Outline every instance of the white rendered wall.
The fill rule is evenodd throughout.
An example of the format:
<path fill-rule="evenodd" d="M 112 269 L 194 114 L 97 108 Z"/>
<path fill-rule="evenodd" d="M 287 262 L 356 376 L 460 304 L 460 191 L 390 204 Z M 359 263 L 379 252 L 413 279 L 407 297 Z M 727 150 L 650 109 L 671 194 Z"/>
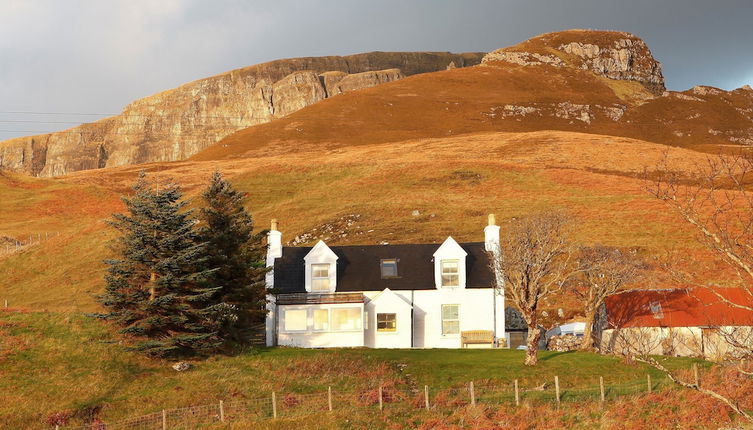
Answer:
<path fill-rule="evenodd" d="M 496 300 L 496 334 L 498 338 L 506 338 L 504 329 L 505 325 L 504 316 L 504 297 L 491 288 L 444 288 L 436 290 L 413 290 L 413 348 L 460 348 L 460 334 L 443 336 L 442 331 L 441 308 L 443 304 L 458 304 L 460 316 L 460 331 L 477 330 L 487 330 L 494 331 L 494 304 Z M 411 291 L 392 291 L 410 303 L 411 301 Z M 365 297 L 374 298 L 380 292 L 364 292 Z M 369 330 L 373 326 L 369 321 Z"/>
<path fill-rule="evenodd" d="M 365 306 L 368 313 L 368 327 L 366 331 L 366 346 L 374 348 L 411 348 L 412 332 L 411 308 L 409 302 L 410 298 L 406 299 L 388 290 L 386 290 L 375 299 L 371 301 Z M 396 314 L 396 331 L 378 331 L 377 326 L 377 313 L 392 313 Z"/>
<path fill-rule="evenodd" d="M 363 303 L 348 303 L 346 304 L 297 305 L 281 305 L 277 307 L 279 313 L 278 320 L 278 345 L 283 346 L 290 346 L 308 348 L 347 347 L 360 347 L 365 346 L 364 340 L 363 315 L 364 308 Z M 356 330 L 328 331 L 317 331 L 313 330 L 313 309 L 334 309 L 336 308 L 359 308 L 361 313 L 361 328 Z M 304 309 L 308 311 L 308 329 L 304 331 L 289 332 L 285 330 L 285 323 L 284 319 L 285 311 L 291 309 Z M 332 323 L 330 318 L 330 328 Z"/>

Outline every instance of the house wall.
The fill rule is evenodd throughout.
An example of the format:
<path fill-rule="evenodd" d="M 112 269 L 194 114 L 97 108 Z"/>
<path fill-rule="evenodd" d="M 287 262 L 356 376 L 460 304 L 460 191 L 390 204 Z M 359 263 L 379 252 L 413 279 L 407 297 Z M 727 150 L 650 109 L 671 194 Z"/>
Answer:
<path fill-rule="evenodd" d="M 498 294 L 491 288 L 443 288 L 434 290 L 393 291 L 396 295 L 400 296 L 408 302 L 413 304 L 413 347 L 420 348 L 460 348 L 460 334 L 454 335 L 442 335 L 442 324 L 441 309 L 443 304 L 458 304 L 460 316 L 460 331 L 477 330 L 487 330 L 494 331 L 494 304 L 496 299 L 496 319 L 497 337 L 504 339 L 504 297 Z M 380 292 L 363 292 L 367 297 L 373 298 Z"/>
<path fill-rule="evenodd" d="M 374 348 L 411 348 L 412 344 L 412 310 L 406 299 L 395 294 L 381 295 L 378 300 L 370 302 L 366 307 L 368 322 L 368 326 L 366 330 L 366 346 Z M 378 331 L 377 322 L 377 313 L 392 313 L 396 314 L 396 331 Z"/>
<path fill-rule="evenodd" d="M 345 304 L 290 305 L 278 305 L 278 345 L 308 348 L 329 347 L 360 347 L 365 346 L 365 339 L 363 325 L 363 317 L 364 307 L 363 303 L 349 303 Z M 330 319 L 330 329 L 321 331 L 313 330 L 313 309 L 334 309 L 336 308 L 358 308 L 360 312 L 360 328 L 356 330 L 344 330 L 332 331 L 331 326 L 332 322 Z M 285 331 L 285 310 L 306 310 L 308 317 L 307 329 L 303 331 Z"/>
<path fill-rule="evenodd" d="M 601 347 L 608 352 L 620 354 L 644 354 L 701 357 L 712 360 L 723 360 L 729 358 L 735 358 L 739 351 L 727 341 L 727 336 L 731 336 L 742 344 L 753 342 L 753 327 L 722 327 L 710 329 L 695 327 L 638 327 L 632 328 L 603 330 Z"/>

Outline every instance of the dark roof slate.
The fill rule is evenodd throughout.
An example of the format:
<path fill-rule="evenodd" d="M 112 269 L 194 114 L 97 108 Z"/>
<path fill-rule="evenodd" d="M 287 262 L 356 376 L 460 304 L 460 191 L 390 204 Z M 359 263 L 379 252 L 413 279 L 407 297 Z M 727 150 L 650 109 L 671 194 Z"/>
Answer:
<path fill-rule="evenodd" d="M 433 255 L 441 244 L 406 244 L 394 245 L 331 246 L 330 249 L 338 256 L 336 292 L 373 291 L 381 291 L 387 288 L 394 290 L 435 290 Z M 274 269 L 274 286 L 279 293 L 292 293 L 305 292 L 305 269 L 304 258 L 312 248 L 308 247 L 283 247 L 282 257 L 275 260 Z M 493 277 L 488 265 L 488 259 L 483 242 L 459 243 L 466 252 L 467 288 L 489 288 L 493 286 Z M 381 278 L 381 259 L 398 259 L 398 278 Z"/>

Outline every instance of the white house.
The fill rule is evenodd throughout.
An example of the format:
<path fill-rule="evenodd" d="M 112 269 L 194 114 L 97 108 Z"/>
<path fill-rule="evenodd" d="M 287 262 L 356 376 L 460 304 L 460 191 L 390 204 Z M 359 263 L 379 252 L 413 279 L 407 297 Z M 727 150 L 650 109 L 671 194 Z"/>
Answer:
<path fill-rule="evenodd" d="M 490 214 L 489 223 L 484 230 L 485 242 L 458 243 L 450 236 L 441 244 L 329 246 L 321 240 L 313 247 L 284 247 L 275 220 L 269 233 L 267 265 L 272 268 L 267 277 L 269 300 L 266 327 L 267 344 L 306 347 L 444 348 L 460 348 L 462 332 L 485 330 L 497 340 L 505 340 L 505 311 L 504 293 L 494 288 L 494 275 L 489 267 L 489 252 L 499 252 L 499 228 Z"/>

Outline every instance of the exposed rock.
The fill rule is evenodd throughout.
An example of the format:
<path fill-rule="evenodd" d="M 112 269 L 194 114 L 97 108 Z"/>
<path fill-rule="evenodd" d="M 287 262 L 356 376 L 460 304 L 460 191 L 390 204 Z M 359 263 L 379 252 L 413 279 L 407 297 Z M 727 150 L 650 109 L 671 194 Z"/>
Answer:
<path fill-rule="evenodd" d="M 175 371 L 182 372 L 190 369 L 191 368 L 191 364 L 187 362 L 183 361 L 175 363 L 172 367 Z"/>
<path fill-rule="evenodd" d="M 745 85 L 740 88 L 740 89 L 749 91 L 753 91 L 753 87 L 752 89 L 750 85 Z"/>
<path fill-rule="evenodd" d="M 566 64 L 561 59 L 553 55 L 548 55 L 529 52 L 522 52 L 502 50 L 498 50 L 490 53 L 485 56 L 482 61 L 484 63 L 495 61 L 502 61 L 520 65 L 527 66 L 547 64 L 557 66 L 563 66 Z"/>
<path fill-rule="evenodd" d="M 461 54 L 417 52 L 373 52 L 342 57 L 308 57 L 275 61 L 239 69 L 186 84 L 133 102 L 119 115 L 57 133 L 11 139 L 0 143 L 0 170 L 7 169 L 37 176 L 58 176 L 75 171 L 160 161 L 171 161 L 185 159 L 239 129 L 267 122 L 328 97 L 325 88 L 333 88 L 351 74 L 374 73 L 358 76 L 348 80 L 338 87 L 340 92 L 363 88 L 414 74 L 445 70 L 452 62 L 457 68 L 479 64 L 484 53 L 467 53 Z"/>
<path fill-rule="evenodd" d="M 309 230 L 294 237 L 287 245 L 292 246 L 298 246 L 306 244 L 310 244 L 319 240 L 329 241 L 334 239 L 342 241 L 349 236 L 355 236 L 363 234 L 362 228 L 357 222 L 362 218 L 361 214 L 348 214 L 341 217 L 314 227 Z"/>
<path fill-rule="evenodd" d="M 317 74 L 309 71 L 302 71 L 300 72 L 295 72 L 276 82 L 272 87 L 272 99 L 273 113 L 277 116 L 284 116 L 322 100 L 326 98 L 326 94 Z"/>
<path fill-rule="evenodd" d="M 571 30 L 561 32 L 544 34 L 512 47 L 500 49 L 489 53 L 482 60 L 483 64 L 501 61 L 527 66 L 544 64 L 556 67 L 572 67 L 590 71 L 597 75 L 617 80 L 638 81 L 656 95 L 661 95 L 665 89 L 661 65 L 652 55 L 645 42 L 630 33 L 605 31 Z"/>
<path fill-rule="evenodd" d="M 721 94 L 722 90 L 712 87 L 708 86 L 695 86 L 690 90 L 693 94 L 700 95 L 716 95 Z"/>
<path fill-rule="evenodd" d="M 346 92 L 374 86 L 385 83 L 401 79 L 405 77 L 399 69 L 394 69 L 364 72 L 355 74 L 345 75 L 340 79 L 326 86 L 326 91 L 328 96 L 332 96 Z"/>

